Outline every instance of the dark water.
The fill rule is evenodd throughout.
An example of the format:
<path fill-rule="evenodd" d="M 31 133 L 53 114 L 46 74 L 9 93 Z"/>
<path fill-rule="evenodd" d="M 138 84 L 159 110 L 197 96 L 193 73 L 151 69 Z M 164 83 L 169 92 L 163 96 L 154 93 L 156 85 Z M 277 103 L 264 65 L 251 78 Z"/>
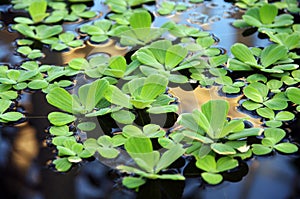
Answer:
<path fill-rule="evenodd" d="M 193 166 L 185 165 L 189 176 L 185 182 L 164 181 L 151 181 L 141 188 L 139 194 L 122 188 L 118 172 L 112 170 L 97 160 L 92 159 L 77 166 L 73 167 L 71 171 L 62 174 L 54 171 L 49 161 L 54 158 L 53 148 L 47 146 L 46 141 L 49 135 L 44 131 L 49 125 L 47 118 L 47 114 L 55 109 L 46 103 L 45 96 L 41 92 L 29 93 L 23 92 L 20 97 L 19 104 L 26 113 L 28 120 L 15 126 L 0 126 L 0 198 L 7 199 L 12 198 L 31 199 L 74 199 L 127 198 L 164 198 L 209 199 L 213 198 L 244 199 L 268 198 L 277 199 L 300 198 L 300 154 L 288 155 L 274 154 L 270 156 L 260 157 L 253 157 L 239 168 L 228 175 L 224 174 L 226 181 L 216 186 L 208 185 L 202 182 L 197 172 Z M 269 41 L 259 39 L 256 34 L 248 37 L 241 36 L 242 30 L 237 30 L 230 25 L 236 15 L 235 9 L 230 4 L 219 1 L 205 2 L 205 6 L 199 7 L 195 6 L 185 13 L 177 13 L 168 17 L 157 16 L 154 24 L 158 26 L 170 19 L 180 23 L 190 22 L 194 26 L 200 26 L 220 39 L 218 46 L 227 50 L 236 42 L 242 42 L 250 46 L 262 46 L 267 45 Z M 42 63 L 55 64 L 63 64 L 75 57 L 85 57 L 90 54 L 107 50 L 109 54 L 125 54 L 127 49 L 117 48 L 111 48 L 112 44 L 105 44 L 108 46 L 101 46 L 87 45 L 85 49 L 79 49 L 70 52 L 58 53 L 48 52 L 47 57 Z M 24 59 L 14 53 L 14 40 L 19 35 L 7 31 L 6 21 L 4 27 L 0 32 L 0 64 L 7 64 L 11 66 L 18 66 Z M 289 126 L 292 130 L 292 139 L 300 141 L 300 120 Z M 1 18 L 7 20 L 11 17 L 7 11 L 7 6 L 0 6 Z M 94 5 L 94 9 L 104 16 L 107 10 Z M 73 29 L 73 24 L 66 25 L 66 29 Z M 177 164 L 184 164 L 183 160 Z M 95 1 L 97 6 L 100 1 Z"/>

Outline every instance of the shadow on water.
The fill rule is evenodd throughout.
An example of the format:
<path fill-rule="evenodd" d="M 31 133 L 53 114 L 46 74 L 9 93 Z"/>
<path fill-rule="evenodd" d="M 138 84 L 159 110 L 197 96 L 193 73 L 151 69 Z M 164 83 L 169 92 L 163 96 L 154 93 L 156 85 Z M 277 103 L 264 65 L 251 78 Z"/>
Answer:
<path fill-rule="evenodd" d="M 13 198 L 30 199 L 95 199 L 122 198 L 126 199 L 136 198 L 175 199 L 179 198 L 194 199 L 228 198 L 232 199 L 273 198 L 297 198 L 300 194 L 300 154 L 285 156 L 278 154 L 265 157 L 254 157 L 245 163 L 241 163 L 237 169 L 222 174 L 226 180 L 222 184 L 215 186 L 209 185 L 201 180 L 199 170 L 193 164 L 189 164 L 192 160 L 186 159 L 183 172 L 187 175 L 186 181 L 150 180 L 141 187 L 138 194 L 123 188 L 119 178 L 121 174 L 104 165 L 96 159 L 91 159 L 88 163 L 84 163 L 74 167 L 69 172 L 62 174 L 54 171 L 49 161 L 55 157 L 54 149 L 47 146 L 46 141 L 49 135 L 44 131 L 49 125 L 46 115 L 54 109 L 46 103 L 44 93 L 36 92 L 32 94 L 25 93 L 21 94 L 20 106 L 26 109 L 27 121 L 16 126 L 0 126 L 0 197 L 7 199 Z M 206 2 L 204 7 L 195 7 L 183 14 L 178 13 L 168 18 L 158 16 L 153 24 L 159 25 L 170 19 L 181 23 L 192 22 L 192 24 L 210 32 L 220 39 L 218 46 L 224 48 L 228 51 L 231 45 L 236 42 L 242 42 L 250 46 L 265 46 L 269 41 L 259 39 L 256 34 L 246 37 L 241 36 L 243 30 L 237 30 L 230 25 L 235 17 L 235 10 L 230 4 L 219 1 L 215 3 Z M 43 63 L 61 65 L 65 64 L 75 57 L 86 57 L 102 51 L 111 55 L 125 55 L 129 49 L 115 47 L 113 40 L 101 45 L 95 45 L 87 43 L 85 47 L 62 53 L 56 53 L 46 49 L 46 59 L 42 60 Z M 0 32 L 0 49 L 6 49 L 0 51 L 0 64 L 7 64 L 13 66 L 20 64 L 23 59 L 14 52 L 14 41 L 18 35 L 7 31 L 7 24 L 12 16 L 5 15 L 8 10 L 0 5 L 1 19 L 5 21 L 5 26 Z M 171 91 L 180 99 L 180 112 L 188 112 L 210 99 L 220 98 L 215 91 L 197 88 L 192 91 L 184 91 L 174 87 Z M 240 96 L 226 99 L 231 102 L 230 117 L 245 117 L 244 113 L 239 112 L 236 108 Z M 291 130 L 292 140 L 299 142 L 300 120 L 290 126 Z M 252 118 L 253 126 L 260 125 L 260 120 Z"/>

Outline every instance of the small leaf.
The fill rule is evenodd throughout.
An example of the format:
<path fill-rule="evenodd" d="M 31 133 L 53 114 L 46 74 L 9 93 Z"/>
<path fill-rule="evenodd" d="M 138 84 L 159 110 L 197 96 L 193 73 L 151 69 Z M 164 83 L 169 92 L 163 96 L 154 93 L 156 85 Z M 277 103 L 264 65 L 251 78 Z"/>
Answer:
<path fill-rule="evenodd" d="M 271 153 L 272 149 L 272 148 L 258 144 L 252 144 L 252 150 L 255 155 L 265 155 Z"/>
<path fill-rule="evenodd" d="M 54 164 L 56 169 L 61 172 L 65 172 L 69 170 L 70 169 L 72 165 L 68 160 L 67 158 L 58 158 L 60 159 L 56 159 L 53 161 L 53 165 Z"/>
<path fill-rule="evenodd" d="M 186 56 L 188 52 L 187 49 L 179 45 L 175 45 L 170 47 L 167 49 L 165 60 L 165 65 L 167 70 L 171 70 L 172 69 L 180 63 Z"/>
<path fill-rule="evenodd" d="M 292 120 L 295 118 L 295 115 L 292 113 L 288 111 L 282 111 L 280 112 L 276 115 L 275 120 L 283 121 L 287 121 Z"/>
<path fill-rule="evenodd" d="M 170 165 L 174 162 L 180 157 L 184 154 L 185 150 L 185 149 L 182 148 L 182 145 L 178 144 L 174 146 L 170 148 L 170 149 L 163 153 L 156 166 L 156 173 L 157 173 L 163 169 L 167 168 Z"/>
<path fill-rule="evenodd" d="M 62 126 L 66 124 L 68 124 L 74 121 L 75 121 L 76 117 L 75 116 L 64 113 L 58 112 L 51 112 L 48 116 L 48 118 L 51 124 L 58 126 Z"/>
<path fill-rule="evenodd" d="M 125 110 L 119 110 L 121 111 L 113 112 L 111 115 L 112 118 L 118 122 L 124 124 L 132 124 L 135 119 L 135 115 L 129 111 Z"/>
<path fill-rule="evenodd" d="M 247 128 L 249 129 L 245 129 L 239 132 L 236 132 L 231 134 L 226 138 L 229 140 L 234 140 L 244 138 L 246 138 L 250 136 L 258 136 L 262 134 L 263 130 L 264 129 L 258 128 Z"/>
<path fill-rule="evenodd" d="M 211 149 L 217 153 L 223 155 L 231 155 L 236 153 L 236 151 L 230 146 L 225 144 L 219 143 L 214 143 L 212 144 L 211 145 Z"/>
<path fill-rule="evenodd" d="M 217 171 L 219 172 L 223 172 L 234 168 L 238 166 L 239 165 L 237 160 L 229 157 L 220 157 L 222 158 L 218 159 L 217 164 Z"/>
<path fill-rule="evenodd" d="M 294 153 L 298 151 L 298 149 L 297 145 L 290 143 L 282 143 L 275 145 L 274 148 L 279 151 L 285 153 Z"/>
<path fill-rule="evenodd" d="M 223 179 L 222 175 L 213 173 L 205 172 L 203 173 L 201 173 L 201 177 L 207 182 L 210 184 L 215 185 L 221 183 Z"/>
<path fill-rule="evenodd" d="M 124 177 L 122 181 L 122 184 L 126 187 L 130 189 L 132 189 L 137 188 L 146 183 L 146 179 L 145 181 L 144 179 L 135 177 L 127 176 L 128 177 Z"/>
<path fill-rule="evenodd" d="M 95 129 L 96 128 L 96 124 L 93 122 L 82 122 L 78 124 L 77 127 L 79 129 L 82 131 L 91 131 Z"/>

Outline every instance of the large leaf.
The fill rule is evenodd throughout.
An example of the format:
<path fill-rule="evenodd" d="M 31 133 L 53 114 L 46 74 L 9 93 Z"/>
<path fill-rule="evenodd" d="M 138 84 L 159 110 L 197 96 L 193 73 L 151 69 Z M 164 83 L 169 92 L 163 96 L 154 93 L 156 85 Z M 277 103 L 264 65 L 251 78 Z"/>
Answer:
<path fill-rule="evenodd" d="M 278 10 L 276 6 L 272 4 L 264 4 L 261 8 L 260 6 L 259 12 L 260 18 L 263 24 L 271 24 L 274 20 L 278 13 Z"/>
<path fill-rule="evenodd" d="M 291 87 L 286 90 L 286 94 L 289 100 L 293 102 L 294 103 L 299 105 L 300 103 L 300 89 L 295 87 Z"/>
<path fill-rule="evenodd" d="M 47 1 L 43 0 L 39 0 L 37 1 L 33 1 L 30 5 L 28 10 L 31 17 L 34 22 L 41 22 L 48 14 L 46 13 L 47 5 Z"/>
<path fill-rule="evenodd" d="M 281 45 L 273 44 L 274 45 L 270 45 L 265 48 L 264 49 L 261 54 L 261 62 L 262 64 L 265 68 L 273 64 L 277 61 L 281 59 L 287 55 L 288 51 L 288 50 L 285 46 Z"/>
<path fill-rule="evenodd" d="M 129 19 L 129 24 L 130 22 L 131 27 L 136 28 L 149 28 L 151 25 L 151 16 L 149 12 L 144 10 L 140 11 L 137 11 L 132 14 Z"/>
<path fill-rule="evenodd" d="M 213 138 L 219 138 L 223 128 L 224 128 L 224 124 L 226 121 L 227 116 L 229 109 L 229 105 L 228 101 L 222 100 L 211 100 L 201 106 L 201 110 L 208 120 L 210 124 L 211 131 L 208 131 L 210 137 Z"/>
<path fill-rule="evenodd" d="M 52 89 L 51 90 L 46 96 L 47 101 L 52 105 L 64 111 L 71 113 L 73 113 L 73 101 L 72 97 L 65 89 L 58 87 Z"/>
<path fill-rule="evenodd" d="M 241 43 L 235 43 L 231 48 L 231 52 L 235 57 L 241 61 L 250 63 L 255 65 L 257 64 L 256 60 L 254 56 L 250 50 L 247 46 Z"/>
<path fill-rule="evenodd" d="M 153 100 L 159 95 L 165 92 L 168 82 L 167 78 L 166 78 L 163 76 L 158 74 L 155 74 L 148 76 L 145 81 L 140 94 L 141 99 L 149 100 Z"/>
<path fill-rule="evenodd" d="M 167 40 L 161 40 L 154 42 L 147 48 L 150 49 L 153 54 L 160 64 L 165 64 L 166 53 L 168 48 L 172 46 L 172 45 L 171 41 Z"/>
<path fill-rule="evenodd" d="M 265 99 L 268 93 L 268 89 L 267 86 L 259 82 L 255 82 L 251 84 L 244 88 L 243 93 L 244 91 L 245 96 L 255 102 L 262 103 Z"/>
<path fill-rule="evenodd" d="M 125 143 L 125 148 L 127 152 L 132 153 L 151 153 L 153 151 L 152 144 L 150 139 L 145 137 L 129 137 Z"/>
<path fill-rule="evenodd" d="M 187 49 L 179 45 L 176 45 L 169 47 L 166 53 L 165 61 L 165 65 L 167 70 L 171 70 L 181 62 L 186 56 L 188 52 Z"/>
<path fill-rule="evenodd" d="M 168 150 L 165 152 L 164 152 L 156 166 L 156 173 L 157 173 L 163 169 L 167 168 L 170 165 L 175 161 L 181 156 L 184 154 L 185 150 L 185 149 L 182 148 L 182 145 L 178 144 L 172 147 Z"/>
<path fill-rule="evenodd" d="M 85 107 L 88 112 L 92 111 L 98 103 L 104 96 L 109 86 L 109 84 L 107 80 L 103 79 L 100 79 L 95 81 L 90 84 L 86 84 L 80 87 L 78 91 L 79 98 L 81 102 Z"/>
<path fill-rule="evenodd" d="M 105 94 L 105 98 L 110 102 L 113 104 L 114 104 L 128 108 L 132 108 L 132 106 L 130 102 L 130 97 L 124 93 L 118 88 L 116 86 L 110 85 L 109 85 L 106 93 Z"/>
<path fill-rule="evenodd" d="M 235 159 L 228 157 L 223 157 L 219 159 L 218 158 L 217 165 L 217 171 L 220 172 L 226 171 L 234 168 L 238 166 L 238 161 Z"/>
<path fill-rule="evenodd" d="M 207 155 L 201 158 L 197 158 L 196 165 L 199 168 L 205 171 L 215 173 L 217 172 L 217 164 L 214 156 L 210 155 Z"/>

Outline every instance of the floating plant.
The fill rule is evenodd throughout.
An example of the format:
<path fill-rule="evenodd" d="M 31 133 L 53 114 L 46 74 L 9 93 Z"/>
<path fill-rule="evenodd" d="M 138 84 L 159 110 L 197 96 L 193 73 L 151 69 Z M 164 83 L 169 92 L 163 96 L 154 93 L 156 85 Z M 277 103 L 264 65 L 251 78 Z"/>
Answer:
<path fill-rule="evenodd" d="M 73 164 L 88 162 L 90 157 L 94 156 L 100 160 L 116 161 L 114 166 L 108 165 L 122 172 L 119 178 L 124 186 L 137 191 L 150 180 L 185 180 L 185 167 L 174 169 L 172 164 L 183 158 L 193 165 L 205 183 L 216 185 L 225 180 L 224 175 L 237 168 L 250 157 L 275 153 L 293 154 L 298 151 L 299 143 L 291 141 L 289 132 L 284 128 L 299 117 L 300 103 L 298 52 L 300 45 L 300 26 L 294 22 L 293 14 L 299 13 L 296 0 L 288 0 L 272 3 L 254 0 L 235 1 L 235 5 L 246 10 L 242 18 L 232 22 L 235 27 L 256 29 L 270 40 L 270 45 L 250 48 L 242 43 L 233 43 L 230 49 L 232 57 L 217 46 L 218 40 L 212 33 L 190 24 L 177 24 L 173 18 L 164 16 L 172 14 L 176 11 L 184 11 L 192 4 L 184 4 L 165 1 L 154 9 L 154 0 L 108 0 L 101 2 L 101 6 L 107 5 L 111 12 L 105 13 L 85 5 L 92 0 L 72 0 L 65 2 L 38 0 L 12 0 L 13 8 L 23 11 L 22 16 L 15 17 L 12 29 L 23 35 L 15 41 L 18 46 L 16 52 L 24 57 L 19 65 L 13 66 L 6 64 L 0 66 L 0 123 L 14 123 L 25 116 L 17 110 L 19 96 L 28 91 L 33 92 L 39 90 L 43 92 L 48 103 L 58 109 L 49 113 L 48 118 L 51 125 L 47 132 L 50 138 L 50 146 L 55 147 L 56 158 L 52 162 L 58 171 L 65 172 L 71 169 Z M 231 93 L 239 96 L 240 101 L 233 108 L 226 99 L 208 99 L 190 112 L 180 109 L 181 102 L 172 92 L 174 83 L 191 86 L 190 82 L 197 82 L 197 86 L 203 87 L 218 86 L 219 93 L 231 97 Z M 96 54 L 73 56 L 62 65 L 44 64 L 50 61 L 45 61 L 44 44 L 60 55 L 85 48 L 97 48 L 102 49 Z M 262 126 L 251 126 L 251 116 L 243 118 L 230 117 L 229 108 L 246 110 L 261 120 Z M 150 115 L 157 116 L 170 113 L 179 115 L 168 128 L 151 121 Z M 102 48 L 108 40 L 127 49 L 125 54 L 106 53 Z M 64 22 L 82 20 L 73 30 Z M 103 123 L 107 125 L 116 124 L 112 129 L 104 130 Z M 164 19 L 162 25 L 156 26 L 156 18 Z M 203 0 L 195 0 L 188 3 L 199 3 Z M 160 16 L 152 15 L 155 10 Z"/>

